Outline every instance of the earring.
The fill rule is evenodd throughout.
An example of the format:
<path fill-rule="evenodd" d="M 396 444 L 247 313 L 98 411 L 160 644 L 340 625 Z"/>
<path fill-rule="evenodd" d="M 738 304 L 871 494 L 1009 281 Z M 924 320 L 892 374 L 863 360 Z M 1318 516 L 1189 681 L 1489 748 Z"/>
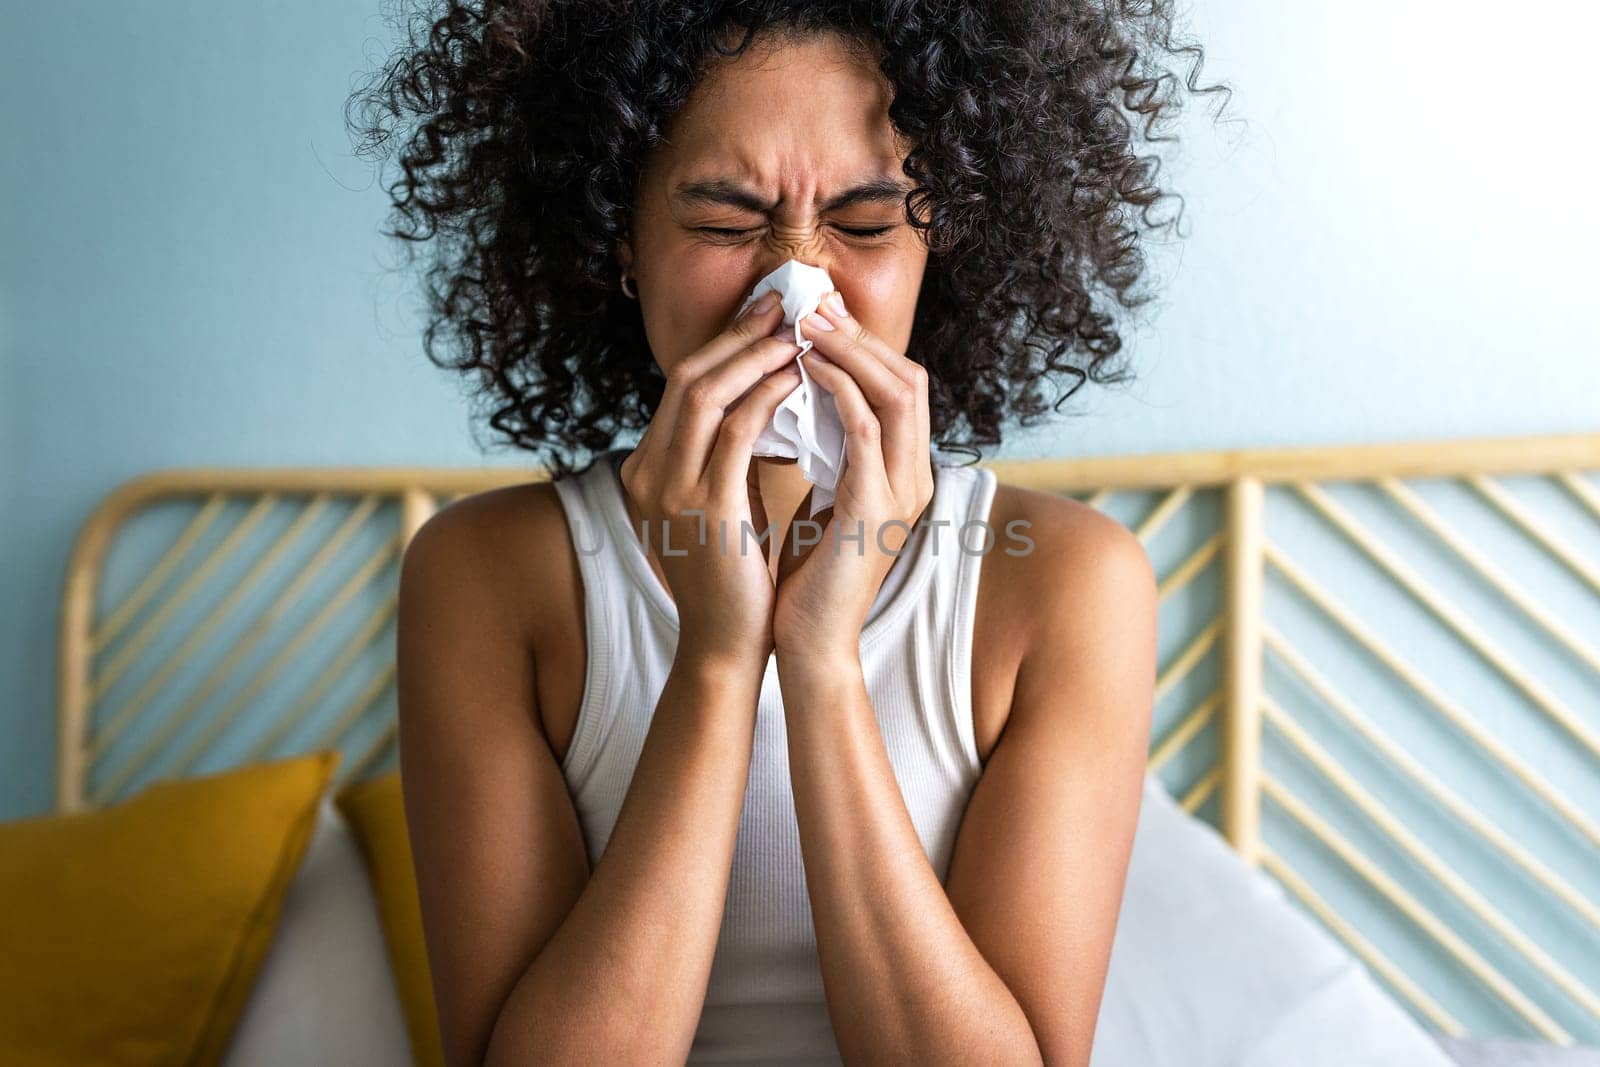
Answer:
<path fill-rule="evenodd" d="M 629 291 L 630 276 L 625 270 L 621 275 L 621 288 L 623 293 L 631 299 L 638 299 L 636 285 L 632 292 Z"/>

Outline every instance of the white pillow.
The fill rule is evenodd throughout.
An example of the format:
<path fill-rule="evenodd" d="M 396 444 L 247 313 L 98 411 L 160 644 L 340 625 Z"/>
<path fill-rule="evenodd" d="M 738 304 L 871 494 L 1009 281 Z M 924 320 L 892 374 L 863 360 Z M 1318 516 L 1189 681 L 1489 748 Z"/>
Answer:
<path fill-rule="evenodd" d="M 278 927 L 223 1063 L 224 1067 L 280 1067 L 303 1064 L 338 1064 L 342 1067 L 391 1067 L 412 1062 L 409 1043 L 379 921 L 377 907 L 358 844 L 329 794 L 321 802 L 316 826 L 301 867 L 286 896 Z"/>
<path fill-rule="evenodd" d="M 1369 976 L 1363 964 L 1287 897 L 1277 882 L 1243 862 L 1214 828 L 1184 811 L 1154 777 L 1147 778 L 1091 1056 L 1091 1067 L 1272 1067 L 1285 1063 L 1303 1067 L 1453 1067 L 1439 1043 Z"/>

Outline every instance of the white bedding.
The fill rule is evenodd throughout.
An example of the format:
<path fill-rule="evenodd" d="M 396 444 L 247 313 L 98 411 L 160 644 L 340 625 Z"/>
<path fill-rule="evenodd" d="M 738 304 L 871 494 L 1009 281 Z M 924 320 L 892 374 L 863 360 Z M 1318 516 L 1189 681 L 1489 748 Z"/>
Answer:
<path fill-rule="evenodd" d="M 1453 1067 L 1443 1048 L 1373 981 L 1348 951 L 1291 903 L 1274 880 L 1245 864 L 1212 827 L 1186 813 L 1153 777 L 1147 779 L 1097 1030 L 1091 1067 L 1268 1067 L 1287 1063 L 1302 1067 Z"/>
<path fill-rule="evenodd" d="M 1592 1047 L 1565 1047 L 1539 1042 L 1517 1039 L 1490 1038 L 1478 1039 L 1445 1037 L 1439 1040 L 1460 1067 L 1600 1067 L 1600 1049 Z"/>
<path fill-rule="evenodd" d="M 324 798 L 304 862 L 287 895 L 274 939 L 223 1064 L 227 1067 L 293 1067 L 297 1065 L 337 1064 L 341 1067 L 394 1067 L 411 1063 L 409 1043 L 379 921 L 377 906 L 356 840 L 330 798 Z"/>

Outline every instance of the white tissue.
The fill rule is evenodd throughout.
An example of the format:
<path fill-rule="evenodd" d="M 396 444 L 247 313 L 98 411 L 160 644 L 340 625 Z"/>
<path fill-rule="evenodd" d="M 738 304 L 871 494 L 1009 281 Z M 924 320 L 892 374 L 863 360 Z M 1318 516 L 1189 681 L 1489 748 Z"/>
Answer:
<path fill-rule="evenodd" d="M 784 310 L 783 325 L 793 327 L 793 341 L 801 347 L 796 357 L 802 380 L 777 408 L 771 421 L 755 442 L 753 455 L 795 459 L 804 477 L 813 485 L 810 518 L 833 503 L 836 486 L 843 469 L 846 437 L 832 395 L 812 379 L 806 368 L 805 354 L 814 344 L 802 336 L 798 321 L 816 310 L 822 298 L 835 287 L 826 270 L 790 259 L 763 278 L 739 307 L 741 312 L 769 290 L 779 292 Z"/>

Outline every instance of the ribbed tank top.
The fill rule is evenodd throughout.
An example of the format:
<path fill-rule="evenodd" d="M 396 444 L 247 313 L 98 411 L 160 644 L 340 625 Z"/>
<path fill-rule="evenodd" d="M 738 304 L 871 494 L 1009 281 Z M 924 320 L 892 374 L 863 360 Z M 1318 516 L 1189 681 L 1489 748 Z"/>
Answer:
<path fill-rule="evenodd" d="M 992 470 L 957 465 L 935 448 L 935 489 L 925 520 L 914 527 L 870 609 L 859 643 L 866 686 L 895 777 L 931 865 L 943 883 L 960 821 L 982 769 L 975 742 L 971 696 L 972 631 L 979 573 L 984 555 L 998 546 L 999 531 L 985 531 L 995 486 Z M 760 690 L 749 775 L 704 1007 L 688 1063 L 840 1063 L 827 1010 L 791 786 L 784 712 L 775 657 L 769 657 Z M 578 552 L 585 614 L 587 668 L 574 734 L 561 765 L 593 867 L 607 845 L 676 651 L 677 608 L 655 574 L 626 509 L 619 468 L 629 449 L 601 453 L 586 470 L 554 481 Z"/>

